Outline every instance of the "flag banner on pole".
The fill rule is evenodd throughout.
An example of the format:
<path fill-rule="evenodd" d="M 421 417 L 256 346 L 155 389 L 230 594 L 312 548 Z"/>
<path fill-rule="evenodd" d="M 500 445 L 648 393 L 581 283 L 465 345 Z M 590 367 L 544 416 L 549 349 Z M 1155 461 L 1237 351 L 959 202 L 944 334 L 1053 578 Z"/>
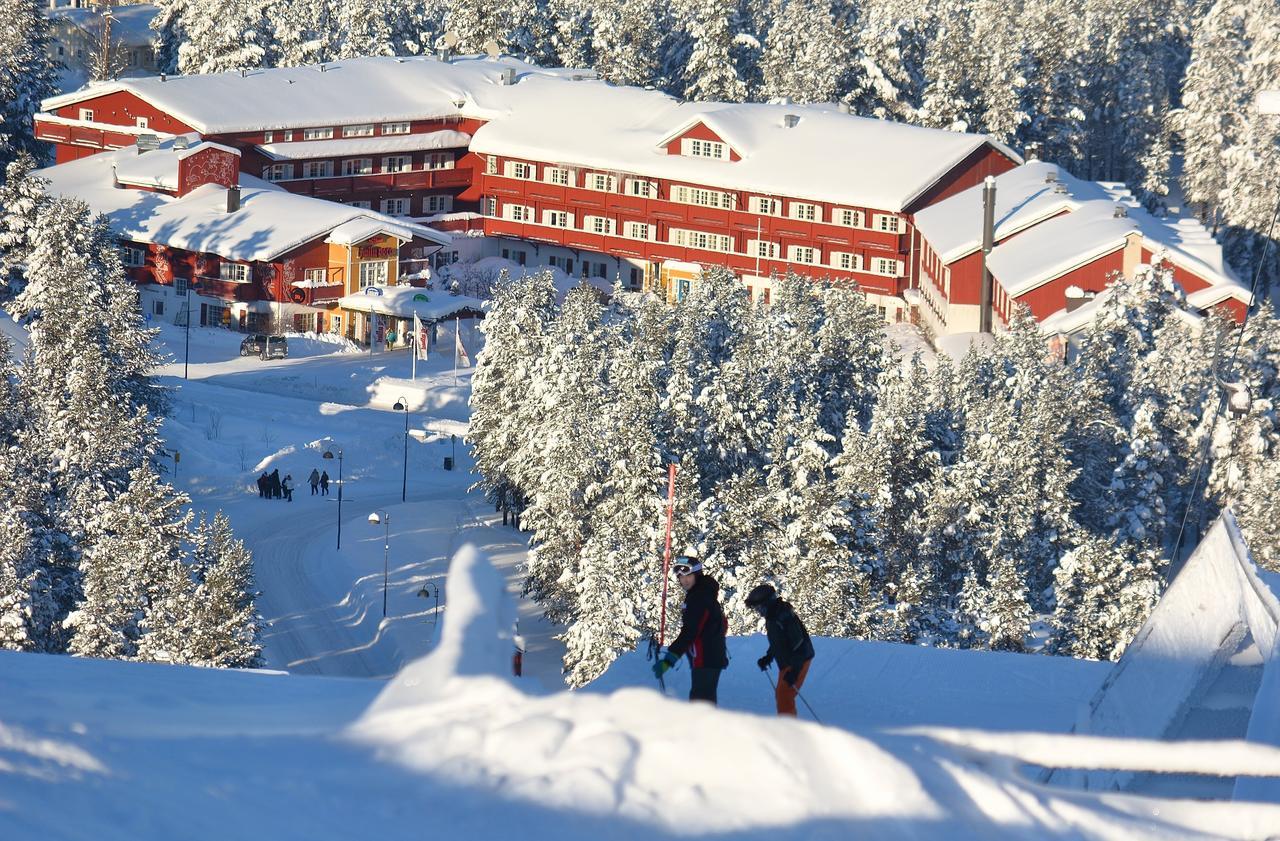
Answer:
<path fill-rule="evenodd" d="M 422 323 L 417 313 L 415 313 L 413 321 L 415 352 L 418 359 L 424 360 L 428 359 L 428 339 L 427 332 Z"/>
<path fill-rule="evenodd" d="M 461 340 L 460 323 L 460 319 L 455 319 L 455 347 L 457 358 L 461 360 L 462 367 L 471 367 L 471 363 L 464 345 Z"/>

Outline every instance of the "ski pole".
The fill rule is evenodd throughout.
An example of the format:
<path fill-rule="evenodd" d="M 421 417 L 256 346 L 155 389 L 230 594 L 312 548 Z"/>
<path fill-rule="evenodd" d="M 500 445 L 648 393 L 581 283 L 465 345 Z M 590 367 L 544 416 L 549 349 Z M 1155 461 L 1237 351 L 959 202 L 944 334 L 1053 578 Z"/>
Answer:
<path fill-rule="evenodd" d="M 797 688 L 796 694 L 814 719 L 816 723 L 822 723 L 820 719 L 809 703 L 800 692 Z M 765 673 L 772 687 L 776 695 L 777 686 L 773 679 L 770 671 L 766 668 Z"/>

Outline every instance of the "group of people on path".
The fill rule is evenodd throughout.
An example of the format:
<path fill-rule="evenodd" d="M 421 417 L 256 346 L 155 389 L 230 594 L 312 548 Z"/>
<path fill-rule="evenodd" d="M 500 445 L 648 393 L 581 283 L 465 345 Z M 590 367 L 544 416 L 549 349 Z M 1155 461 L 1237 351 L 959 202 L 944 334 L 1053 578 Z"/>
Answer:
<path fill-rule="evenodd" d="M 271 499 L 284 499 L 288 502 L 292 502 L 293 487 L 291 475 L 287 474 L 281 479 L 278 469 L 274 469 L 270 474 L 263 472 L 257 480 L 260 497 Z M 326 471 L 322 473 L 314 469 L 309 479 L 313 496 L 319 493 L 328 495 L 329 477 Z"/>
<path fill-rule="evenodd" d="M 671 569 L 685 593 L 680 633 L 653 667 L 654 676 L 659 679 L 683 656 L 687 656 L 691 667 L 690 700 L 717 703 L 717 688 L 721 673 L 728 665 L 726 641 L 728 623 L 719 600 L 719 585 L 715 579 L 705 573 L 699 559 L 687 555 L 678 558 Z M 778 715 L 797 716 L 796 700 L 807 676 L 815 651 L 807 630 L 791 605 L 780 597 L 771 585 L 765 583 L 753 588 L 745 602 L 764 619 L 769 648 L 756 664 L 764 672 L 777 662 L 779 678 L 775 686 L 775 704 Z"/>

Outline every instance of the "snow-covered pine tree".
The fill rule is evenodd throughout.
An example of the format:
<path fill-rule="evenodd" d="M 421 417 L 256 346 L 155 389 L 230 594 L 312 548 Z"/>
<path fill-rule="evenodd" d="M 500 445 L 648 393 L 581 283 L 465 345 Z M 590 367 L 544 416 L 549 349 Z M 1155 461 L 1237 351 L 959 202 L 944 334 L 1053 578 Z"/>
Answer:
<path fill-rule="evenodd" d="M 977 72 L 981 62 L 975 52 L 980 48 L 974 42 L 973 3 L 968 0 L 939 0 L 934 7 L 934 19 L 924 61 L 923 72 L 926 82 L 919 117 L 926 126 L 957 131 L 970 131 L 978 129 L 984 110 L 981 100 L 982 94 L 977 88 Z"/>
<path fill-rule="evenodd" d="M 595 4 L 588 0 L 549 0 L 546 8 L 550 26 L 549 51 L 554 57 L 553 63 L 559 66 L 574 68 L 586 68 L 595 66 L 595 56 L 593 47 L 595 23 L 594 18 Z"/>
<path fill-rule="evenodd" d="M 332 0 L 282 0 L 267 7 L 268 24 L 274 36 L 276 48 L 276 66 L 291 67 L 331 61 L 336 57 L 335 42 L 338 37 L 337 13 Z"/>
<path fill-rule="evenodd" d="M 768 35 L 761 61 L 762 83 L 760 97 L 767 100 L 789 99 L 801 103 L 821 103 L 835 101 L 841 93 L 840 84 L 852 59 L 850 34 L 833 16 L 830 5 L 824 0 L 786 0 Z"/>
<path fill-rule="evenodd" d="M 266 0 L 203 0 L 199 9 L 187 8 L 180 19 L 183 38 L 177 46 L 177 72 L 184 74 L 204 74 L 273 66 L 275 47 L 268 18 Z"/>
<path fill-rule="evenodd" d="M 898 0 L 870 0 L 859 5 L 855 29 L 856 51 L 843 83 L 843 100 L 849 104 L 853 113 L 880 119 L 912 120 L 919 105 L 924 82 L 923 74 L 924 34 L 929 14 L 920 4 Z"/>
<path fill-rule="evenodd" d="M 1054 634 L 1049 643 L 1049 651 L 1077 657 L 1117 660 L 1146 620 L 1159 597 L 1161 582 L 1157 558 L 1146 548 L 1136 553 L 1108 537 L 1083 536 L 1076 548 L 1066 554 L 1055 572 L 1055 611 L 1053 617 Z"/>
<path fill-rule="evenodd" d="M 529 384 L 541 411 L 541 420 L 524 431 L 536 444 L 537 452 L 528 452 L 525 470 L 531 472 L 531 501 L 520 522 L 534 532 L 528 564 L 529 588 L 538 596 L 549 616 L 562 622 L 574 617 L 574 582 L 579 573 L 585 545 L 597 525 L 591 511 L 598 500 L 607 469 L 602 449 L 611 431 L 606 427 L 608 336 L 602 323 L 600 302 L 595 288 L 585 284 L 570 290 L 547 337 L 547 351 L 536 378 Z"/>
<path fill-rule="evenodd" d="M 30 245 L 30 235 L 40 208 L 47 199 L 45 192 L 47 181 L 34 173 L 37 161 L 24 150 L 6 168 L 4 181 L 0 185 L 0 295 L 6 297 L 22 284 L 22 275 Z"/>
<path fill-rule="evenodd" d="M 748 95 L 747 85 L 739 75 L 731 56 L 735 35 L 733 28 L 736 6 L 735 0 L 698 0 L 697 11 L 690 23 L 689 37 L 692 43 L 691 49 L 683 75 L 686 81 L 684 98 L 695 101 L 717 101 L 738 102 L 746 100 Z"/>
<path fill-rule="evenodd" d="M 338 58 L 350 58 L 366 56 L 393 55 L 397 53 L 392 24 L 397 12 L 393 0 L 342 0 L 337 7 L 336 21 L 337 29 L 336 52 Z"/>
<path fill-rule="evenodd" d="M 661 41 L 660 11 L 654 0 L 625 0 L 617 5 L 607 4 L 597 7 L 594 14 L 594 39 L 595 67 L 600 77 L 615 84 L 636 86 L 655 85 L 660 81 L 659 53 L 653 46 Z"/>
<path fill-rule="evenodd" d="M 1013 651 L 1023 651 L 1029 634 L 1032 615 L 1025 579 L 1018 561 L 1008 554 L 1002 554 L 992 562 L 986 596 L 980 609 L 979 626 L 986 636 L 989 647 L 994 650 Z"/>
<path fill-rule="evenodd" d="M 977 129 L 1007 143 L 1013 141 L 1031 118 L 1026 89 L 1029 68 L 1021 28 L 1009 27 L 1008 20 L 1015 18 L 1020 19 L 1023 11 L 1021 0 L 971 0 L 972 39 L 979 47 L 974 51 L 979 63 L 975 69 L 975 84 L 979 99 Z"/>
<path fill-rule="evenodd" d="M 73 631 L 68 651 L 79 656 L 176 660 L 173 639 L 190 632 L 190 576 L 181 573 L 191 514 L 184 510 L 189 498 L 161 482 L 148 464 L 131 471 L 127 490 L 102 505 L 94 526 L 94 539 L 83 555 L 82 567 L 84 599 L 64 622 Z M 173 610 L 175 604 L 187 605 L 178 615 Z M 144 643 L 144 635 L 159 635 Z"/>
<path fill-rule="evenodd" d="M 1031 119 L 1024 127 L 1020 137 L 1028 152 L 1027 157 L 1055 162 L 1074 172 L 1080 172 L 1085 153 L 1087 113 L 1091 110 L 1088 86 L 1080 82 L 1095 71 L 1088 65 L 1089 54 L 1085 46 L 1084 19 L 1078 8 L 1062 4 L 1059 0 L 1024 0 L 1022 33 L 1025 38 L 1027 71 L 1025 95 Z"/>
<path fill-rule="evenodd" d="M 195 583 L 190 632 L 184 640 L 175 639 L 155 648 L 186 652 L 186 662 L 215 667 L 252 668 L 262 665 L 260 633 L 262 623 L 255 606 L 256 590 L 253 574 L 252 555 L 242 542 L 234 537 L 229 519 L 219 510 L 211 521 L 202 519 L 196 530 L 193 562 Z M 169 609 L 181 616 L 185 606 L 173 603 Z"/>
<path fill-rule="evenodd" d="M 44 144 L 35 140 L 33 132 L 33 115 L 40 110 L 42 100 L 56 94 L 56 65 L 50 51 L 50 25 L 42 6 L 37 0 L 0 0 L 0 20 L 5 24 L 0 29 L 0 170 L 4 169 L 23 151 L 39 159 L 46 159 L 48 151 Z"/>

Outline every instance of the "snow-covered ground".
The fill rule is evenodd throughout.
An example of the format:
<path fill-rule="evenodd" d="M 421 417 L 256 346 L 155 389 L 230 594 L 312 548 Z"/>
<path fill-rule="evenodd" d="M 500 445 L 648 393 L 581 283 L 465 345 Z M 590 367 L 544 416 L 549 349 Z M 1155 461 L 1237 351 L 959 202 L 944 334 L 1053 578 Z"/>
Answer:
<path fill-rule="evenodd" d="M 0 653 L 0 839 L 361 838 L 655 838 L 711 833 L 724 838 L 1263 838 L 1280 833 L 1280 806 L 1100 794 L 1041 784 L 1041 767 L 1280 774 L 1280 749 L 1241 742 L 1176 744 L 1068 735 L 1111 668 L 1108 664 L 1026 655 L 932 650 L 891 644 L 822 640 L 804 696 L 823 722 L 774 720 L 768 680 L 753 665 L 766 643 L 758 636 L 731 639 L 732 664 L 721 684 L 721 710 L 687 704 L 683 665 L 667 678 L 668 699 L 657 692 L 642 654 L 627 655 L 586 691 L 567 693 L 558 674 L 562 648 L 530 603 L 513 600 L 525 542 L 471 491 L 464 446 L 470 370 L 453 375 L 451 356 L 433 356 L 410 382 L 408 353 L 373 354 L 317 337 L 290 337 L 290 359 L 267 362 L 237 356 L 239 334 L 192 328 L 190 380 L 182 381 L 185 332 L 167 325 L 160 340 L 177 356 L 162 372 L 176 402 L 164 429 L 168 450 L 180 452 L 175 480 L 202 510 L 224 509 L 255 555 L 270 672 L 255 673 Z M 336 493 L 313 497 L 305 479 L 314 467 L 339 475 L 326 450 L 344 455 L 340 550 Z M 294 476 L 295 501 L 260 499 L 252 480 L 273 468 Z M 509 679 L 510 618 L 520 613 L 526 679 Z M 401 396 L 410 404 L 406 501 L 401 503 L 406 417 L 390 408 Z M 387 537 L 387 619 L 382 618 L 384 533 Z M 387 531 L 366 521 L 373 510 L 391 515 Z M 457 471 L 442 469 L 457 436 Z"/>

